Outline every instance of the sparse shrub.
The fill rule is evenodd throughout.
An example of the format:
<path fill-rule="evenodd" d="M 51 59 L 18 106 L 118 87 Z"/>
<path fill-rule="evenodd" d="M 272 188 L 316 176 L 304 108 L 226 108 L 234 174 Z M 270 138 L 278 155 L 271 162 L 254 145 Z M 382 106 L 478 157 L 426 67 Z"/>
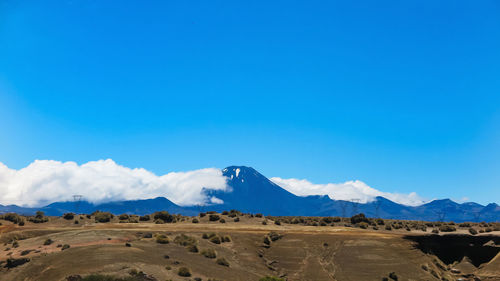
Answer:
<path fill-rule="evenodd" d="M 178 271 L 178 275 L 184 277 L 190 277 L 191 275 L 191 273 L 189 269 L 185 267 L 180 267 Z"/>
<path fill-rule="evenodd" d="M 113 215 L 112 214 L 108 212 L 103 212 L 97 211 L 93 213 L 96 222 L 103 223 L 109 222 L 113 217 Z"/>
<path fill-rule="evenodd" d="M 53 242 L 54 241 L 49 238 L 45 240 L 43 244 L 44 245 L 51 245 Z"/>
<path fill-rule="evenodd" d="M 226 235 L 227 236 L 223 236 L 221 240 L 225 243 L 226 242 L 231 242 L 231 240 L 230 236 Z"/>
<path fill-rule="evenodd" d="M 456 231 L 456 230 L 455 226 L 451 225 L 443 225 L 439 227 L 439 231 L 444 232 L 452 232 Z"/>
<path fill-rule="evenodd" d="M 259 281 L 287 281 L 284 279 L 272 276 L 265 276 L 267 277 L 260 278 Z"/>
<path fill-rule="evenodd" d="M 140 216 L 139 219 L 141 221 L 149 221 L 151 219 L 149 215 L 143 215 L 145 216 Z"/>
<path fill-rule="evenodd" d="M 180 234 L 182 235 L 179 235 L 174 238 L 174 242 L 182 246 L 185 246 L 196 245 L 196 241 L 197 242 L 195 238 L 184 234 Z"/>
<path fill-rule="evenodd" d="M 161 219 L 157 219 L 153 222 L 156 224 L 164 224 L 165 222 Z"/>
<path fill-rule="evenodd" d="M 264 217 L 263 216 L 261 213 L 257 213 L 256 215 L 255 213 L 255 217 L 260 218 Z"/>
<path fill-rule="evenodd" d="M 172 269 L 171 266 L 167 265 L 168 266 L 165 266 L 166 271 L 167 270 L 171 270 Z"/>
<path fill-rule="evenodd" d="M 359 227 L 363 229 L 367 229 L 368 228 L 368 224 L 366 222 L 362 222 L 358 224 Z"/>
<path fill-rule="evenodd" d="M 433 229 L 431 232 L 434 234 L 438 234 L 439 233 L 439 229 Z"/>
<path fill-rule="evenodd" d="M 201 218 L 206 216 L 206 213 L 201 212 L 200 214 L 199 212 L 199 217 Z"/>
<path fill-rule="evenodd" d="M 156 242 L 160 244 L 168 244 L 169 242 L 169 240 L 167 236 L 163 234 L 161 234 L 156 236 Z"/>
<path fill-rule="evenodd" d="M 477 235 L 478 234 L 477 230 L 471 227 L 468 229 L 468 230 L 471 235 Z"/>
<path fill-rule="evenodd" d="M 190 245 L 186 247 L 189 252 L 197 253 L 199 251 L 197 246 L 195 245 Z"/>
<path fill-rule="evenodd" d="M 263 240 L 263 243 L 266 245 L 270 245 L 271 243 L 270 239 L 266 236 L 265 236 Z"/>
<path fill-rule="evenodd" d="M 174 221 L 175 217 L 167 212 L 165 211 L 161 211 L 159 212 L 155 212 L 153 217 L 154 217 L 155 220 L 161 219 L 163 221 L 167 223 L 172 223 Z"/>
<path fill-rule="evenodd" d="M 79 224 L 79 222 L 80 221 L 76 220 L 75 219 L 74 224 Z"/>
<path fill-rule="evenodd" d="M 30 261 L 30 259 L 28 258 L 22 258 L 16 259 L 12 258 L 8 258 L 6 262 L 5 268 L 13 268 L 24 264 Z"/>
<path fill-rule="evenodd" d="M 226 222 L 225 219 L 223 219 L 223 218 L 218 221 L 221 223 L 225 223 Z"/>
<path fill-rule="evenodd" d="M 64 215 L 63 213 L 63 218 L 67 220 L 71 220 L 74 219 L 74 215 L 76 214 L 72 213 L 65 213 Z"/>
<path fill-rule="evenodd" d="M 119 215 L 119 220 L 127 220 L 131 217 L 127 214 L 123 214 Z"/>
<path fill-rule="evenodd" d="M 393 280 L 397 281 L 398 279 L 398 277 L 395 272 L 391 272 L 390 274 L 389 272 L 389 278 L 391 278 Z"/>
<path fill-rule="evenodd" d="M 213 249 L 205 249 L 201 251 L 201 255 L 202 255 L 207 258 L 213 259 L 216 258 L 216 251 Z"/>
<path fill-rule="evenodd" d="M 15 248 L 19 247 L 19 245 L 18 241 L 14 241 L 12 244 L 12 247 Z"/>
<path fill-rule="evenodd" d="M 494 230 L 490 227 L 488 227 L 485 229 L 485 233 L 486 231 L 488 233 L 493 231 Z"/>
<path fill-rule="evenodd" d="M 379 218 L 380 219 L 376 219 L 376 221 L 375 221 L 377 225 L 384 225 L 385 224 L 384 220 Z"/>
<path fill-rule="evenodd" d="M 209 237 L 209 241 L 215 244 L 220 244 L 221 242 L 221 240 L 219 236 L 214 236 L 210 238 Z"/>
<path fill-rule="evenodd" d="M 152 236 L 152 233 L 148 232 L 150 233 L 145 233 L 143 236 L 143 238 L 152 238 L 153 234 Z"/>
<path fill-rule="evenodd" d="M 35 223 L 44 223 L 48 221 L 48 218 L 44 216 L 44 212 L 40 211 L 37 211 L 35 216 L 28 219 L 28 221 Z"/>
<path fill-rule="evenodd" d="M 193 218 L 192 221 L 192 223 L 199 223 L 199 220 L 197 218 Z"/>
<path fill-rule="evenodd" d="M 22 221 L 21 221 L 17 224 L 20 226 L 24 226 L 25 224 L 24 220 Z"/>
<path fill-rule="evenodd" d="M 202 236 L 203 239 L 209 239 L 215 236 L 217 235 L 214 233 L 206 234 L 208 233 L 203 233 Z"/>
<path fill-rule="evenodd" d="M 391 231 L 392 229 L 391 225 L 387 224 L 386 226 L 385 224 L 385 230 Z"/>
<path fill-rule="evenodd" d="M 224 215 L 228 215 L 230 213 L 228 211 L 224 211 L 220 214 Z"/>
<path fill-rule="evenodd" d="M 0 219 L 5 219 L 3 220 L 9 221 L 15 224 L 17 224 L 24 220 L 23 219 L 22 217 L 15 213 L 7 213 L 1 216 L 0 215 Z"/>
<path fill-rule="evenodd" d="M 127 247 L 131 247 L 131 244 L 127 242 L 128 243 L 125 243 L 126 248 Z"/>
<path fill-rule="evenodd" d="M 224 258 L 220 258 L 216 260 L 216 264 L 229 267 L 229 262 Z"/>
<path fill-rule="evenodd" d="M 69 244 L 65 244 L 61 247 L 61 251 L 65 250 L 70 248 L 70 245 Z"/>
<path fill-rule="evenodd" d="M 238 218 L 237 216 L 235 219 L 234 217 L 234 222 L 239 222 L 240 220 L 239 216 Z"/>
<path fill-rule="evenodd" d="M 220 216 L 216 214 L 210 214 L 209 217 L 209 221 L 218 221 L 220 218 Z"/>
<path fill-rule="evenodd" d="M 267 225 L 267 221 L 265 220 L 263 220 L 262 223 L 262 225 Z"/>
<path fill-rule="evenodd" d="M 24 250 L 19 254 L 22 256 L 28 255 L 30 252 L 35 251 L 31 249 L 28 250 Z"/>
<path fill-rule="evenodd" d="M 269 233 L 268 234 L 268 235 L 271 240 L 272 242 L 273 240 L 273 242 L 278 240 L 282 238 L 283 236 L 275 232 L 271 232 Z"/>
<path fill-rule="evenodd" d="M 362 222 L 369 223 L 369 221 L 363 213 L 361 213 L 356 215 L 355 215 L 351 217 L 351 224 L 357 224 Z"/>

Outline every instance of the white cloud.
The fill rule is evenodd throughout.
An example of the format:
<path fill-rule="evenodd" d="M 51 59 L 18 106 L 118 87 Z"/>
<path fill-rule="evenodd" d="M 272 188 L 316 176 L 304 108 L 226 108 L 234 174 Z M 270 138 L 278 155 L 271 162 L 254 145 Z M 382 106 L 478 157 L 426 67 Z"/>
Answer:
<path fill-rule="evenodd" d="M 160 176 L 141 168 L 132 169 L 116 164 L 112 159 L 93 161 L 80 165 L 74 162 L 63 162 L 48 160 L 36 160 L 28 166 L 19 170 L 10 169 L 0 161 L 0 205 L 13 204 L 25 206 L 39 206 L 54 202 L 71 200 L 73 195 L 78 194 L 83 196 L 85 200 L 96 203 L 120 200 L 147 199 L 162 196 L 167 198 L 177 204 L 182 205 L 204 204 L 213 200 L 206 198 L 202 189 L 227 190 L 226 179 L 219 169 L 210 168 L 184 172 L 173 172 Z"/>
<path fill-rule="evenodd" d="M 294 179 L 284 179 L 277 177 L 270 178 L 270 180 L 290 192 L 298 196 L 317 195 L 328 195 L 331 199 L 338 200 L 344 200 L 359 199 L 361 203 L 372 202 L 376 196 L 381 196 L 398 203 L 411 206 L 415 206 L 423 204 L 424 200 L 414 192 L 406 194 L 382 192 L 369 186 L 363 182 L 358 180 L 341 183 L 314 184 L 306 180 Z"/>

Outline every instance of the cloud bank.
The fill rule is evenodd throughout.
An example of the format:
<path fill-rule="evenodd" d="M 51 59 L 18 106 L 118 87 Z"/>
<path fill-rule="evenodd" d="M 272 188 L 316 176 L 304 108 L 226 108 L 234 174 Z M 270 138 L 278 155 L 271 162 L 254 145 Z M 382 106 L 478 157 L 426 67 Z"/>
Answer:
<path fill-rule="evenodd" d="M 111 159 L 94 161 L 79 165 L 74 162 L 64 162 L 49 160 L 37 160 L 26 167 L 18 170 L 12 169 L 0 162 L 0 205 L 14 204 L 19 206 L 38 207 L 55 202 L 72 200 L 73 195 L 83 195 L 85 201 L 96 203 L 125 200 L 148 199 L 158 197 L 164 197 L 181 206 L 202 204 L 223 204 L 222 200 L 214 197 L 208 198 L 204 190 L 217 190 L 232 191 L 227 185 L 227 178 L 223 176 L 221 169 L 209 168 L 185 172 L 173 172 L 159 176 L 142 168 L 128 168 L 117 164 Z M 327 195 L 334 200 L 343 200 L 358 199 L 363 203 L 370 202 L 377 196 L 381 196 L 398 203 L 413 206 L 423 204 L 424 200 L 415 193 L 405 194 L 383 192 L 375 189 L 360 181 L 349 181 L 342 183 L 314 184 L 306 180 L 272 177 L 272 181 L 292 193 L 299 196 L 314 195 Z"/>
<path fill-rule="evenodd" d="M 331 199 L 338 200 L 344 200 L 359 199 L 361 203 L 365 203 L 373 201 L 377 196 L 381 196 L 397 203 L 412 206 L 416 206 L 425 203 L 423 199 L 414 192 L 406 194 L 382 192 L 369 186 L 363 182 L 358 180 L 353 181 L 349 181 L 342 183 L 314 184 L 306 180 L 294 179 L 284 179 L 276 177 L 269 179 L 281 187 L 294 194 L 299 196 L 316 195 L 328 195 Z"/>
<path fill-rule="evenodd" d="M 214 168 L 210 168 L 184 172 L 173 172 L 160 176 L 141 168 L 131 169 L 117 164 L 111 159 L 94 161 L 79 165 L 74 162 L 64 162 L 48 160 L 36 160 L 28 166 L 19 170 L 10 169 L 0 161 L 0 204 L 14 204 L 24 206 L 37 207 L 54 202 L 71 200 L 73 194 L 83 195 L 84 200 L 95 203 L 124 200 L 147 199 L 162 196 L 179 205 L 190 205 L 210 203 L 210 199 L 204 195 L 203 189 L 222 190 L 227 190 L 226 179 L 222 174 L 221 170 Z"/>

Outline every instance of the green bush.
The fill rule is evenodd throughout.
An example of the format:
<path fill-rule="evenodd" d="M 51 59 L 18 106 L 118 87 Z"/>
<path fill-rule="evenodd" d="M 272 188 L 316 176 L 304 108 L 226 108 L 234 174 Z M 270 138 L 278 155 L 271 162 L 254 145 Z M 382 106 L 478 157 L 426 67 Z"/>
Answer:
<path fill-rule="evenodd" d="M 240 220 L 239 216 L 238 218 L 237 216 L 235 219 L 234 217 L 234 222 L 239 222 Z"/>
<path fill-rule="evenodd" d="M 216 258 L 217 254 L 216 256 L 216 251 L 213 249 L 206 249 L 202 250 L 200 254 L 207 258 L 213 259 Z"/>
<path fill-rule="evenodd" d="M 70 245 L 69 244 L 65 244 L 61 247 L 61 251 L 65 250 L 70 248 Z"/>
<path fill-rule="evenodd" d="M 199 223 L 199 220 L 197 218 L 193 218 L 192 221 L 192 223 Z"/>
<path fill-rule="evenodd" d="M 223 218 L 218 221 L 221 223 L 225 223 L 226 222 L 225 219 L 223 219 Z"/>
<path fill-rule="evenodd" d="M 49 239 L 46 239 L 43 244 L 44 245 L 51 245 L 53 243 L 53 239 L 52 241 L 49 237 Z"/>
<path fill-rule="evenodd" d="M 472 235 L 477 235 L 478 234 L 477 230 L 471 227 L 471 228 L 468 229 L 469 233 Z"/>

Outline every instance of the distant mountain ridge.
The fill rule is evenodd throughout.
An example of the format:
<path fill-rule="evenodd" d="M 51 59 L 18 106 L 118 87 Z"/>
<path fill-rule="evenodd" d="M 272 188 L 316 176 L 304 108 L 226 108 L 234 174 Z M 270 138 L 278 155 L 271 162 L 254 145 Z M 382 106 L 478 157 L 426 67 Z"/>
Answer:
<path fill-rule="evenodd" d="M 0 213 L 13 212 L 24 214 L 32 214 L 39 210 L 43 211 L 48 215 L 59 215 L 68 212 L 90 213 L 97 210 L 108 211 L 115 214 L 130 213 L 142 215 L 162 210 L 187 215 L 194 215 L 201 211 L 215 210 L 220 211 L 234 209 L 244 212 L 257 213 L 279 216 L 349 216 L 362 212 L 371 217 L 378 217 L 392 219 L 401 219 L 435 221 L 439 220 L 460 222 L 467 221 L 498 221 L 500 217 L 500 206 L 494 203 L 484 206 L 476 203 L 470 202 L 460 204 L 448 199 L 437 200 L 415 207 L 399 204 L 382 197 L 377 197 L 372 202 L 364 203 L 359 203 L 340 200 L 333 200 L 327 196 L 298 196 L 289 192 L 271 181 L 251 167 L 239 166 L 231 166 L 222 170 L 223 175 L 227 177 L 228 191 L 206 190 L 206 195 L 223 201 L 223 203 L 206 206 L 180 206 L 163 197 L 151 199 L 119 201 L 97 204 L 92 204 L 88 202 L 56 202 L 40 208 L 28 208 L 11 205 L 6 206 L 0 205 Z"/>

